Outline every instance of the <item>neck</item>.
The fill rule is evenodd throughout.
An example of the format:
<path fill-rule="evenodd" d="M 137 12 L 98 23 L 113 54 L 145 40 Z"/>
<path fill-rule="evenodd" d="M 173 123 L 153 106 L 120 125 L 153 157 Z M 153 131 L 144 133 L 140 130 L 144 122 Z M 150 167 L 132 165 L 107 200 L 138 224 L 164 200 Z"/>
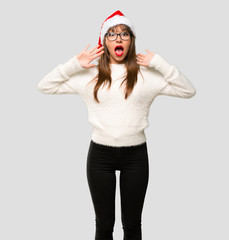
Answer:
<path fill-rule="evenodd" d="M 109 63 L 112 64 L 118 64 L 116 65 L 122 64 L 122 65 L 126 62 L 124 60 L 120 61 L 116 61 L 116 60 L 110 57 L 110 59 Z"/>
<path fill-rule="evenodd" d="M 125 63 L 109 63 L 112 65 L 125 65 Z"/>

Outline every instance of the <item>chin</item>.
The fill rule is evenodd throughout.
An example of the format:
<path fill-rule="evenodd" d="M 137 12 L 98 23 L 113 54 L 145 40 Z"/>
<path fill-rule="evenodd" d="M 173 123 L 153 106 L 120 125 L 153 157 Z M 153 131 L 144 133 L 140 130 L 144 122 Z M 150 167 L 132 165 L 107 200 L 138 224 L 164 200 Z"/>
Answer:
<path fill-rule="evenodd" d="M 118 62 L 123 62 L 124 60 L 124 58 L 116 60 Z"/>
<path fill-rule="evenodd" d="M 120 63 L 123 62 L 126 56 L 119 57 L 115 56 L 113 56 L 113 58 L 115 61 Z"/>

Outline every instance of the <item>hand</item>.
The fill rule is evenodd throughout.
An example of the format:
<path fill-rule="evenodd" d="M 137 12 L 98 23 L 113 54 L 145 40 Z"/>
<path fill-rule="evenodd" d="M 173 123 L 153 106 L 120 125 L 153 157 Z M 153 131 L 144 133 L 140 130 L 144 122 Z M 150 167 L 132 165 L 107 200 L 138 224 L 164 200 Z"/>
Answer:
<path fill-rule="evenodd" d="M 98 48 L 99 45 L 98 45 L 90 50 L 88 51 L 87 51 L 90 45 L 89 43 L 86 48 L 76 56 L 81 66 L 81 67 L 86 68 L 90 68 L 96 66 L 95 64 L 90 64 L 90 62 L 97 58 L 104 53 L 104 46 Z"/>
<path fill-rule="evenodd" d="M 149 53 L 145 55 L 146 54 L 138 54 L 137 57 L 137 63 L 140 65 L 148 67 L 151 60 L 155 54 L 154 52 L 150 52 L 150 51 L 146 49 L 146 51 Z"/>

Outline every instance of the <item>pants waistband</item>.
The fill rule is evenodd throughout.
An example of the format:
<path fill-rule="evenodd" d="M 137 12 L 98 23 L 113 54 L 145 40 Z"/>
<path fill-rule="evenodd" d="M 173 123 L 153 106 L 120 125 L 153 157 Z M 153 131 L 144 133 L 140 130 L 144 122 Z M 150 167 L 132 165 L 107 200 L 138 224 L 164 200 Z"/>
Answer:
<path fill-rule="evenodd" d="M 121 148 L 135 148 L 139 147 L 144 146 L 146 145 L 146 141 L 140 144 L 128 146 L 113 146 L 101 144 L 96 142 L 92 140 L 91 139 L 91 144 L 93 144 L 99 147 L 105 148 L 107 149 L 112 148 L 116 149 Z"/>

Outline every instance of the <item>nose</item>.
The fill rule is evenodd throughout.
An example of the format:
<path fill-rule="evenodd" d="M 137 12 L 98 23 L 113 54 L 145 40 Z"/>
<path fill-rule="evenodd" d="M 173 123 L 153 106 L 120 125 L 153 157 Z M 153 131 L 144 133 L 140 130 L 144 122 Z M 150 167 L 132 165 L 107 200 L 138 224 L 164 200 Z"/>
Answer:
<path fill-rule="evenodd" d="M 121 36 L 122 35 L 118 35 L 116 41 L 120 41 L 118 42 L 122 41 Z"/>

